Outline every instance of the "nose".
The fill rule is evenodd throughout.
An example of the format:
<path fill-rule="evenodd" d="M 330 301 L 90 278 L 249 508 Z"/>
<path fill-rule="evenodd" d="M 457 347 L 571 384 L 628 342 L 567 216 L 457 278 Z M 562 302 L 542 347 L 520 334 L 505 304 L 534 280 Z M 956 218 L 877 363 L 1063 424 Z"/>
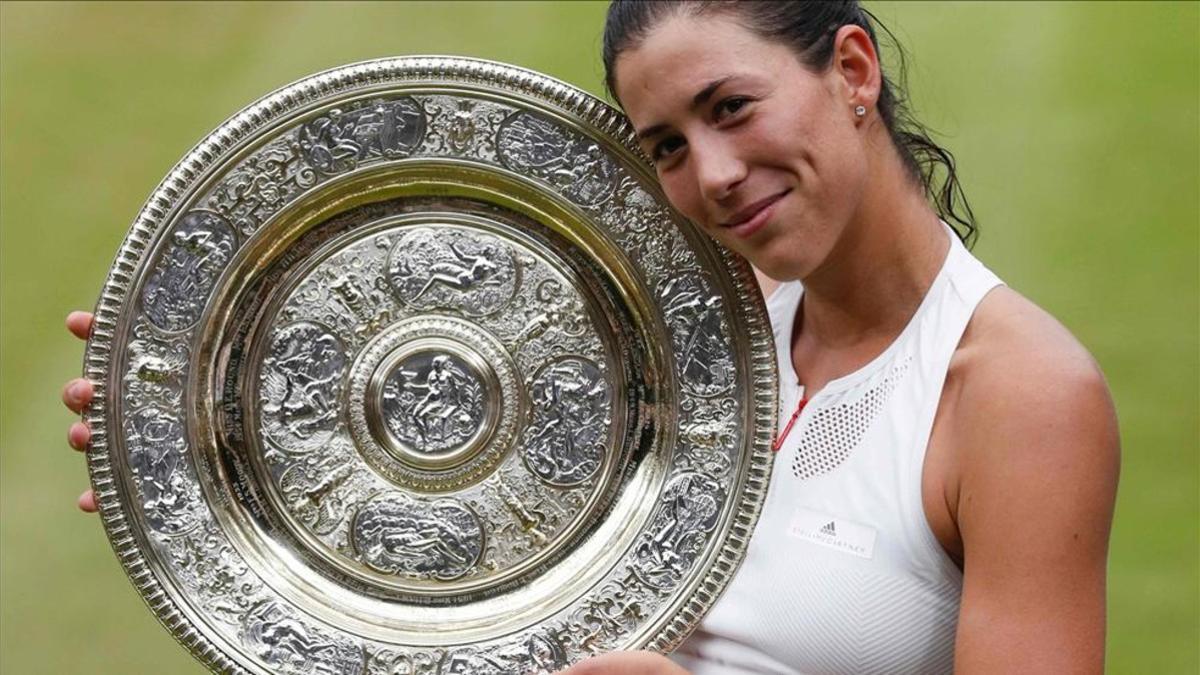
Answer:
<path fill-rule="evenodd" d="M 695 178 L 701 193 L 705 199 L 714 202 L 722 202 L 730 196 L 736 186 L 746 177 L 747 167 L 730 144 L 716 140 L 709 140 L 702 144 L 693 142 L 690 150 Z"/>

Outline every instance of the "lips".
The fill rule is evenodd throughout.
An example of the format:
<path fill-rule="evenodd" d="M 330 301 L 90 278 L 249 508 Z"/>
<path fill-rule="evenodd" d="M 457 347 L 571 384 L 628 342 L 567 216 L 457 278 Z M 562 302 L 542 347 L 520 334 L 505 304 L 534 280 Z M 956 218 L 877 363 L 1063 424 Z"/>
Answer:
<path fill-rule="evenodd" d="M 770 215 L 774 205 L 788 193 L 789 189 L 757 201 L 737 211 L 731 219 L 719 225 L 724 228 L 731 229 L 739 236 L 748 236 L 759 229 L 766 221 Z"/>

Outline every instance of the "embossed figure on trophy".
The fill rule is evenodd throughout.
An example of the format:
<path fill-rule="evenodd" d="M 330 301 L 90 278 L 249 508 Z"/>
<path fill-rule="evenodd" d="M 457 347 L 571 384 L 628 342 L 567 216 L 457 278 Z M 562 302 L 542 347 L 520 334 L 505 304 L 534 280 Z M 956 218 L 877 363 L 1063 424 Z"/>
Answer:
<path fill-rule="evenodd" d="M 344 498 L 346 491 L 341 488 L 353 476 L 353 467 L 338 457 L 319 461 L 315 465 L 297 464 L 288 469 L 280 478 L 280 486 L 289 508 L 310 526 L 318 534 L 326 534 L 335 530 L 342 521 L 345 508 Z"/>
<path fill-rule="evenodd" d="M 152 407 L 134 413 L 126 423 L 126 430 L 132 467 L 135 473 L 143 500 L 142 506 L 153 529 L 164 534 L 177 534 L 190 528 L 195 522 L 192 506 L 196 496 L 190 488 L 191 482 L 183 472 L 187 469 L 183 464 L 184 442 L 178 420 L 162 410 Z"/>
<path fill-rule="evenodd" d="M 317 169 L 327 173 L 337 173 L 351 169 L 356 165 L 361 146 L 354 137 L 355 123 L 353 119 L 343 119 L 341 110 L 334 109 L 325 117 L 320 118 L 301 128 L 301 146 L 306 152 L 306 159 Z"/>
<path fill-rule="evenodd" d="M 297 144 L 307 164 L 330 176 L 357 168 L 358 163 L 371 157 L 391 158 L 405 156 L 420 143 L 425 131 L 424 117 L 419 107 L 410 99 L 401 99 L 393 101 L 378 101 L 356 108 L 331 110 L 325 115 L 302 126 L 297 135 Z"/>
<path fill-rule="evenodd" d="M 562 164 L 554 168 L 550 174 L 554 182 L 561 188 L 566 188 L 577 185 L 581 181 L 598 178 L 600 164 L 603 159 L 603 154 L 599 147 L 594 144 L 588 144 L 583 154 L 575 159 L 575 164 Z"/>
<path fill-rule="evenodd" d="M 556 639 L 538 634 L 533 634 L 526 643 L 526 649 L 523 655 L 526 662 L 524 672 L 530 675 L 550 675 L 566 667 L 567 663 L 563 648 Z"/>
<path fill-rule="evenodd" d="M 682 437 L 692 447 L 689 456 L 689 466 L 711 476 L 722 477 L 732 468 L 733 462 L 730 453 L 736 442 L 734 415 L 726 412 L 720 419 L 710 420 L 698 420 L 685 425 L 682 429 Z"/>
<path fill-rule="evenodd" d="M 576 358 L 552 365 L 538 376 L 532 388 L 534 415 L 524 453 L 527 465 L 533 473 L 544 480 L 557 485 L 575 484 L 587 479 L 599 469 L 602 451 L 598 443 L 607 425 L 605 419 L 608 412 L 608 384 L 594 367 Z"/>
<path fill-rule="evenodd" d="M 159 409 L 152 407 L 135 413 L 127 424 L 127 438 L 135 460 L 135 468 L 162 482 L 174 471 L 178 460 L 180 429 L 178 421 Z"/>
<path fill-rule="evenodd" d="M 719 493 L 719 485 L 710 478 L 696 473 L 686 473 L 674 478 L 665 490 L 663 513 L 643 551 L 661 570 L 677 575 L 682 574 L 692 558 L 687 554 L 699 535 L 706 533 L 714 527 L 719 505 L 716 497 Z"/>
<path fill-rule="evenodd" d="M 483 316 L 494 312 L 511 300 L 520 280 L 519 271 L 512 251 L 495 236 L 479 232 L 418 227 L 408 230 L 393 247 L 388 262 L 387 280 L 397 300 L 420 309 L 446 308 L 458 311 L 468 316 Z"/>
<path fill-rule="evenodd" d="M 148 318 L 154 325 L 167 330 L 177 330 L 187 327 L 197 320 L 203 308 L 203 300 L 224 266 L 231 258 L 235 242 L 232 230 L 225 220 L 213 212 L 197 210 L 187 213 L 170 236 L 170 245 L 143 289 L 143 300 Z"/>
<path fill-rule="evenodd" d="M 452 149 L 459 153 L 464 152 L 468 147 L 477 130 L 474 113 L 475 102 L 465 99 L 457 101 L 457 108 L 451 117 L 446 133 L 446 138 Z"/>
<path fill-rule="evenodd" d="M 465 291 L 477 285 L 498 285 L 502 282 L 493 278 L 499 267 L 492 259 L 495 250 L 490 246 L 485 246 L 481 255 L 471 255 L 463 252 L 451 241 L 447 246 L 457 259 L 434 263 L 429 268 L 430 278 L 413 299 L 419 299 L 436 284 L 441 284 L 459 291 Z"/>
<path fill-rule="evenodd" d="M 570 199 L 585 206 L 594 207 L 608 199 L 615 189 L 618 169 L 606 156 L 603 149 L 589 138 L 559 126 L 556 122 L 528 113 L 519 113 L 510 117 L 502 126 L 498 136 L 499 158 L 508 168 L 538 177 L 548 182 Z"/>
<path fill-rule="evenodd" d="M 345 672 L 347 657 L 354 650 L 314 634 L 304 623 L 284 614 L 271 603 L 263 603 L 251 610 L 245 619 L 249 624 L 248 632 L 257 656 L 273 666 L 282 668 L 289 672 L 316 675 L 333 675 Z"/>
<path fill-rule="evenodd" d="M 470 562 L 471 556 L 462 542 L 453 536 L 447 536 L 438 522 L 431 519 L 422 519 L 393 523 L 380 534 L 380 546 L 391 557 L 406 558 L 416 560 L 426 560 L 431 552 L 461 565 Z"/>
<path fill-rule="evenodd" d="M 206 265 L 212 257 L 217 256 L 223 257 L 229 253 L 231 245 L 229 241 L 215 236 L 213 232 L 205 230 L 193 230 L 174 232 L 173 241 L 191 255 L 184 269 L 191 272 Z M 188 274 L 189 278 L 195 274 Z"/>
<path fill-rule="evenodd" d="M 398 140 L 407 122 L 400 116 L 393 114 L 393 110 L 382 102 L 378 102 L 360 117 L 354 130 L 355 138 L 365 151 L 369 154 L 372 150 L 383 156 L 388 157 L 392 155 L 399 144 Z"/>
<path fill-rule="evenodd" d="M 470 511 L 452 499 L 431 503 L 398 495 L 392 495 L 366 503 L 355 515 L 351 529 L 352 544 L 364 563 L 381 572 L 421 578 L 453 579 L 464 574 L 474 566 L 483 550 L 483 530 L 478 518 Z"/>
<path fill-rule="evenodd" d="M 337 415 L 336 402 L 329 399 L 326 387 L 339 376 L 340 370 L 325 367 L 342 356 L 336 341 L 331 335 L 323 334 L 306 346 L 297 341 L 288 343 L 288 351 L 273 364 L 285 376 L 286 384 L 281 396 L 267 411 L 280 413 L 284 425 L 299 438 L 308 438 Z"/>
<path fill-rule="evenodd" d="M 413 390 L 424 390 L 424 396 L 411 408 L 410 419 L 426 449 L 436 450 L 435 444 L 439 446 L 455 434 L 447 426 L 447 421 L 462 424 L 471 424 L 471 416 L 463 410 L 459 400 L 460 387 L 467 379 L 464 373 L 453 365 L 448 356 L 440 355 L 432 359 L 423 383 L 411 382 L 418 374 L 411 371 L 401 371 L 410 377 L 405 386 Z M 385 398 L 389 395 L 386 391 Z"/>
<path fill-rule="evenodd" d="M 438 675 L 488 675 L 512 672 L 508 663 L 500 657 L 484 653 L 479 653 L 475 650 L 469 649 L 450 654 L 446 657 L 438 671 Z"/>
<path fill-rule="evenodd" d="M 568 665 L 564 649 L 552 632 L 549 636 L 534 633 L 524 643 L 511 644 L 485 651 L 470 647 L 447 654 L 438 670 L 439 675 L 511 675 L 517 673 L 524 675 L 549 675 L 562 670 Z"/>
<path fill-rule="evenodd" d="M 659 295 L 664 298 L 664 318 L 676 328 L 675 341 L 681 370 L 686 382 L 691 382 L 701 394 L 707 395 L 717 392 L 732 383 L 733 377 L 732 365 L 722 358 L 723 349 L 721 327 L 722 304 L 720 296 L 705 293 L 697 280 L 686 277 L 680 277 L 667 281 Z M 685 339 L 678 340 L 681 332 Z"/>
<path fill-rule="evenodd" d="M 359 536 L 375 542 L 363 553 L 368 560 L 385 560 L 395 563 L 399 560 L 402 570 L 465 566 L 472 562 L 474 556 L 459 534 L 453 531 L 446 522 L 431 516 L 408 515 L 403 517 L 377 518 L 359 530 Z M 446 562 L 452 562 L 457 564 L 447 566 Z"/>
<path fill-rule="evenodd" d="M 364 317 L 367 300 L 366 295 L 359 286 L 359 277 L 353 273 L 348 273 L 334 279 L 329 286 L 333 293 L 332 297 L 349 313 L 361 321 L 365 321 L 369 317 Z"/>

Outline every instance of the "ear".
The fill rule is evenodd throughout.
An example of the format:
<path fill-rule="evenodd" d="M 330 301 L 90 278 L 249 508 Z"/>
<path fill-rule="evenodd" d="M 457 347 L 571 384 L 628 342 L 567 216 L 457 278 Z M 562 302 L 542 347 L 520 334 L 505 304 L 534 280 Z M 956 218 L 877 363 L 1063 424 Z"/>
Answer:
<path fill-rule="evenodd" d="M 870 37 L 862 27 L 854 25 L 844 25 L 836 33 L 832 59 L 832 67 L 839 76 L 845 89 L 846 103 L 850 108 L 863 104 L 869 111 L 874 109 L 880 93 L 882 74 L 877 53 Z"/>

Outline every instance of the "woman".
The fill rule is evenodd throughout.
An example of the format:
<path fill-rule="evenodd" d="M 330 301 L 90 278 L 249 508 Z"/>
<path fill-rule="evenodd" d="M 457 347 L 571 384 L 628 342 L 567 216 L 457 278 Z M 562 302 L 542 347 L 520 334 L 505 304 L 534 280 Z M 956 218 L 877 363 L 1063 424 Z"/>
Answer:
<path fill-rule="evenodd" d="M 695 672 L 1100 672 L 1103 664 L 1106 553 L 1118 472 L 1118 439 L 1111 399 L 1095 362 L 1060 324 L 999 281 L 966 251 L 943 218 L 973 234 L 973 223 L 955 212 L 955 174 L 948 154 L 907 126 L 897 93 L 881 71 L 873 24 L 855 2 L 617 2 L 610 7 L 603 48 L 608 85 L 628 115 L 672 205 L 721 243 L 746 257 L 761 272 L 779 353 L 783 413 L 771 488 L 743 566 L 697 632 L 670 659 L 645 652 L 608 654 L 576 665 L 571 673 Z M 90 384 L 74 380 L 63 398 L 76 411 L 91 397 Z M 86 337 L 90 316 L 76 312 L 67 321 L 73 333 Z M 88 429 L 77 423 L 68 434 L 73 448 L 87 447 Z M 948 174 L 942 190 L 933 186 L 933 167 L 942 161 Z M 84 510 L 96 509 L 90 491 L 79 499 Z"/>

